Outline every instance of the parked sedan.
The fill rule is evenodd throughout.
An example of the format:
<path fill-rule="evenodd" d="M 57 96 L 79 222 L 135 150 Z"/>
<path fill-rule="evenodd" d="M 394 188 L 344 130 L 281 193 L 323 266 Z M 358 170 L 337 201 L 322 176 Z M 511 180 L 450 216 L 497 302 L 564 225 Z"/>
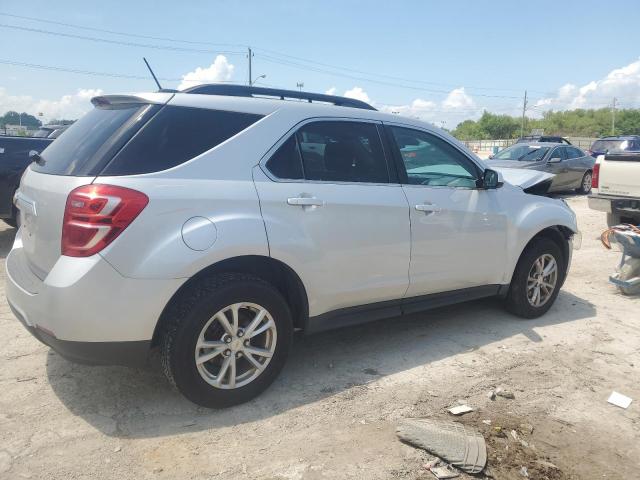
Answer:
<path fill-rule="evenodd" d="M 584 194 L 589 193 L 591 189 L 593 167 L 596 160 L 577 147 L 558 143 L 517 143 L 498 153 L 488 161 L 493 167 L 524 168 L 547 172 L 555 175 L 548 192 L 574 190 Z"/>

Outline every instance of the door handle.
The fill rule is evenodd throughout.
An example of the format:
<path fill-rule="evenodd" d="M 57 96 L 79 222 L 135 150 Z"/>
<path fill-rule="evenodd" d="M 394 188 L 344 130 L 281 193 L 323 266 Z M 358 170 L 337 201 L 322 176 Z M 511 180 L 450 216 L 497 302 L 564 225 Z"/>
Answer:
<path fill-rule="evenodd" d="M 441 209 L 435 205 L 429 203 L 425 204 L 419 204 L 415 206 L 416 211 L 421 211 L 426 213 L 427 214 L 438 213 L 442 210 Z"/>
<path fill-rule="evenodd" d="M 321 200 L 314 197 L 295 197 L 287 199 L 287 204 L 297 206 L 323 206 L 325 202 Z"/>

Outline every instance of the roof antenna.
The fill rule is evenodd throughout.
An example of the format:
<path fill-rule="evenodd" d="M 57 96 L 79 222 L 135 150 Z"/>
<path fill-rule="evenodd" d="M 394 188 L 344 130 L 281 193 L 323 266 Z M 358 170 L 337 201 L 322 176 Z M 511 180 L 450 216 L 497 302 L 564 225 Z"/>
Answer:
<path fill-rule="evenodd" d="M 159 90 L 161 91 L 163 90 L 157 78 L 148 62 L 144 56 L 143 59 L 154 80 L 157 85 Z"/>

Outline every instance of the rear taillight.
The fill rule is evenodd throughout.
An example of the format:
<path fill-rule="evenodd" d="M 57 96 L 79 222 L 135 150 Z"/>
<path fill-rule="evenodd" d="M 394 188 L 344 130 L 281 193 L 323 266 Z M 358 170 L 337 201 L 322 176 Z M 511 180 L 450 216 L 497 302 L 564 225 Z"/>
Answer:
<path fill-rule="evenodd" d="M 149 200 L 146 195 L 138 191 L 122 187 L 108 185 L 94 184 L 79 187 L 70 192 L 67 199 L 64 216 L 62 234 L 62 255 L 77 257 L 85 257 L 90 256 L 100 251 L 108 245 L 124 231 L 146 206 Z"/>
<path fill-rule="evenodd" d="M 595 163 L 593 168 L 592 177 L 592 188 L 598 188 L 599 184 L 599 175 L 600 165 L 599 163 Z"/>

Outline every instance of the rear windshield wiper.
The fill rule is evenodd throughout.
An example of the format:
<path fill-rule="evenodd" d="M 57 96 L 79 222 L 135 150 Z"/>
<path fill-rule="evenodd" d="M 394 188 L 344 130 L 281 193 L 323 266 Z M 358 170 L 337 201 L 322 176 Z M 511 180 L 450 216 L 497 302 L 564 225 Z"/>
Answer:
<path fill-rule="evenodd" d="M 39 165 L 43 165 L 44 164 L 44 160 L 39 153 L 35 150 L 31 150 L 28 155 L 31 161 L 34 162 Z"/>

